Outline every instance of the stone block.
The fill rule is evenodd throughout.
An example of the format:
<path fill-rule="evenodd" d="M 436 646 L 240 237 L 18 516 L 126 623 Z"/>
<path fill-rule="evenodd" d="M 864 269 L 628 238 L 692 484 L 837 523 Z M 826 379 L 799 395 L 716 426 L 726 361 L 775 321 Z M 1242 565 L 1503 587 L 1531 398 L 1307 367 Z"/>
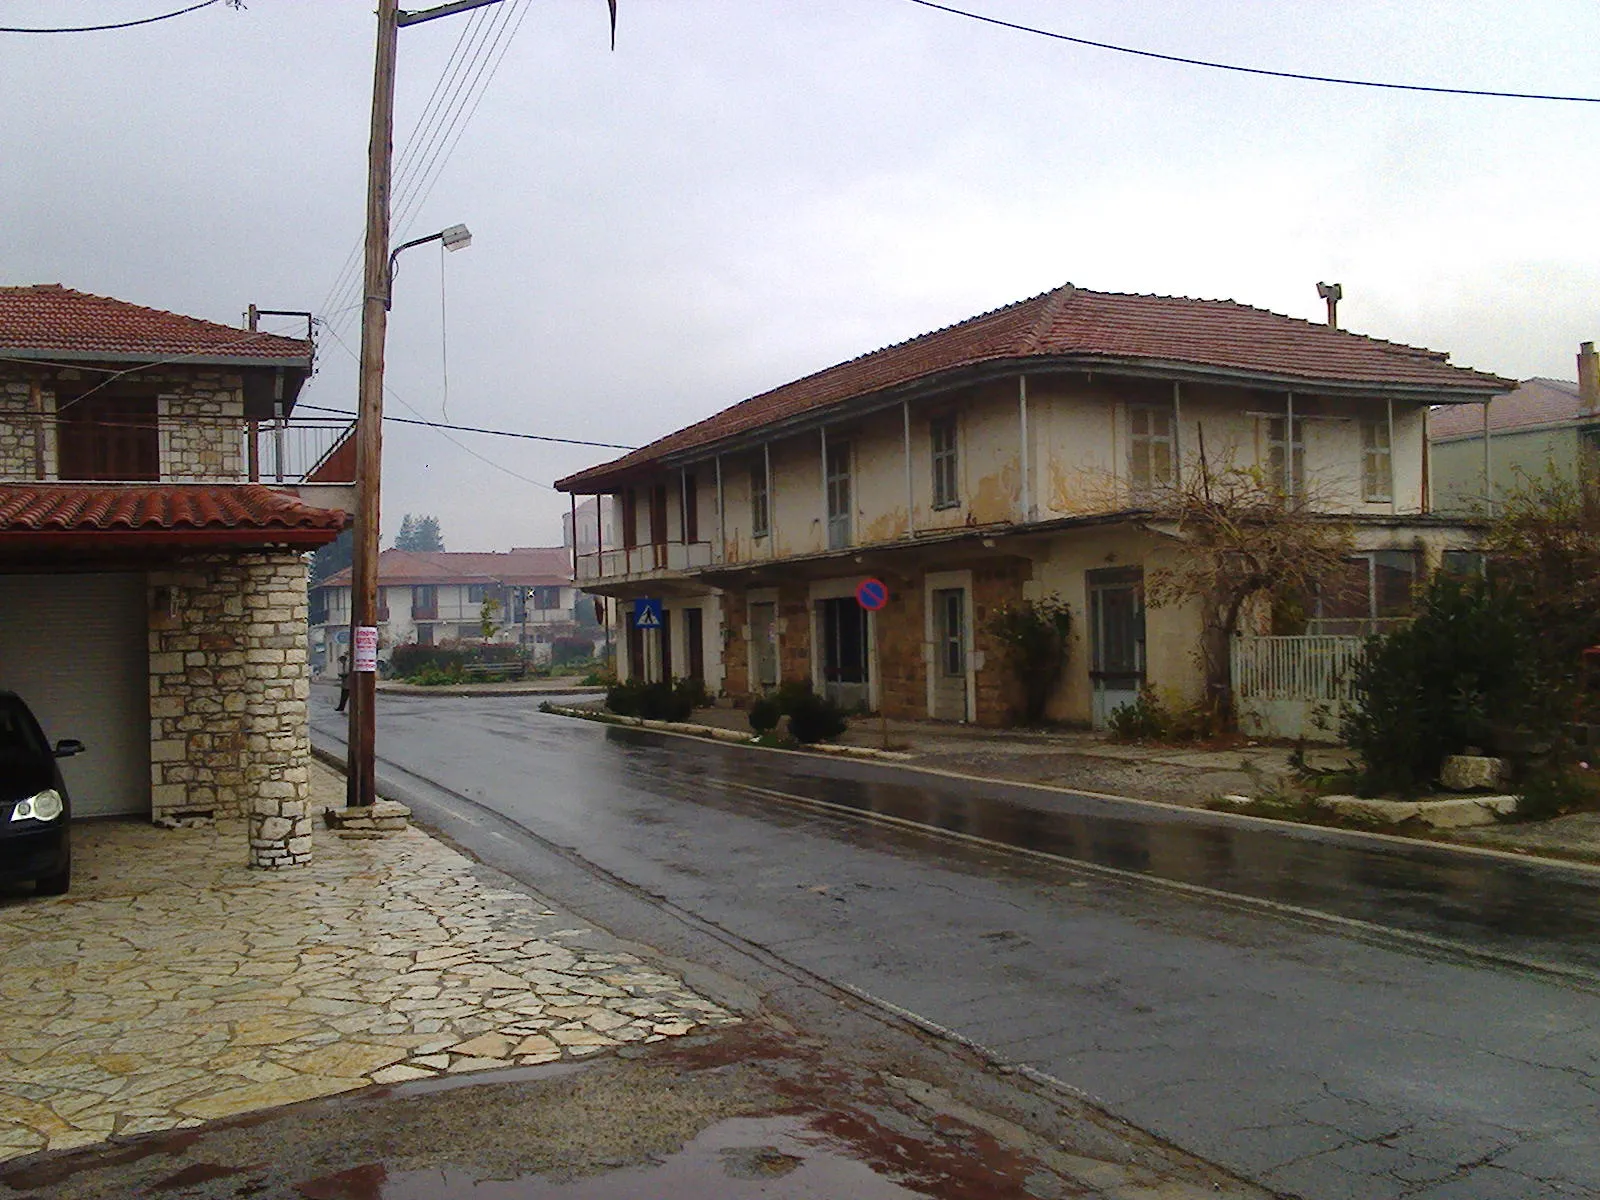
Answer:
<path fill-rule="evenodd" d="M 280 844 L 287 840 L 291 827 L 291 822 L 284 817 L 252 817 L 251 844 L 255 846 L 263 843 Z"/>
<path fill-rule="evenodd" d="M 1497 789 L 1503 786 L 1507 777 L 1507 764 L 1503 758 L 1471 755 L 1455 755 L 1446 757 L 1441 765 L 1440 782 L 1447 790 L 1460 792 Z"/>
<path fill-rule="evenodd" d="M 1483 795 L 1452 797 L 1438 800 L 1398 801 L 1342 795 L 1331 795 L 1318 798 L 1318 804 L 1342 815 L 1369 819 L 1392 824 L 1415 820 L 1433 828 L 1458 828 L 1493 824 L 1500 817 L 1515 813 L 1519 798 L 1509 795 Z"/>

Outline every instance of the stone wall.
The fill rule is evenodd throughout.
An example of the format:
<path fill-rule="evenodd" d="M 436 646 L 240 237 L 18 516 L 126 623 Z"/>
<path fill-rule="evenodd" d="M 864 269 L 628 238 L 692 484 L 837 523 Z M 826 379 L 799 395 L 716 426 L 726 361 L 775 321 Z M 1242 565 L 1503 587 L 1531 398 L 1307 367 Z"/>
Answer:
<path fill-rule="evenodd" d="M 240 480 L 245 474 L 242 382 L 239 377 L 212 370 L 196 370 L 180 375 L 140 374 L 141 380 L 153 383 L 160 392 L 158 405 L 162 434 L 161 459 L 163 480 Z"/>
<path fill-rule="evenodd" d="M 910 719 L 926 718 L 928 711 L 926 679 L 927 665 L 924 586 L 922 575 L 900 576 L 879 570 L 879 575 L 890 588 L 889 602 L 873 619 L 879 677 L 878 692 L 884 714 L 890 717 Z"/>
<path fill-rule="evenodd" d="M 1006 558 L 974 566 L 972 573 L 973 647 L 983 665 L 975 674 L 976 704 L 973 718 L 975 723 L 988 726 L 1004 725 L 1021 706 L 1020 689 L 1007 666 L 1004 645 L 988 631 L 989 622 L 999 605 L 1019 603 L 1024 597 L 1023 584 L 1032 578 L 1032 564 L 1026 559 Z"/>
<path fill-rule="evenodd" d="M 248 817 L 252 865 L 266 868 L 292 867 L 309 861 L 311 850 L 306 652 L 306 566 L 300 555 L 284 549 L 231 555 L 202 555 L 149 574 L 152 813 L 154 820 L 225 816 Z"/>
<path fill-rule="evenodd" d="M 141 370 L 131 377 L 142 394 L 157 393 L 161 474 L 164 481 L 240 481 L 245 473 L 243 394 L 241 376 L 218 369 L 169 367 L 163 370 Z M 66 368 L 29 374 L 16 369 L 0 369 L 0 479 L 36 479 L 35 444 L 41 425 L 31 414 L 30 379 L 38 379 L 42 411 L 48 416 L 55 413 L 58 390 L 73 394 L 104 375 L 86 368 Z M 55 420 L 43 421 L 45 480 L 56 479 L 58 465 Z"/>
<path fill-rule="evenodd" d="M 44 461 L 47 475 L 52 473 L 56 458 L 53 419 L 41 419 L 34 417 L 29 379 L 19 373 L 0 371 L 0 480 L 32 480 L 38 478 L 36 448 L 41 435 L 45 445 Z M 43 413 L 53 414 L 54 395 L 41 393 Z"/>

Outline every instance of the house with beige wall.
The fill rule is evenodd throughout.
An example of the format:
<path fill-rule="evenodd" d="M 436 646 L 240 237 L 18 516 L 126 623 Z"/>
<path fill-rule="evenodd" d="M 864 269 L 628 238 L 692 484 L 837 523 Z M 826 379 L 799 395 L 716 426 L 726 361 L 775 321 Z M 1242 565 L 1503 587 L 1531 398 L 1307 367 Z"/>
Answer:
<path fill-rule="evenodd" d="M 1471 525 L 1430 512 L 1427 416 L 1430 406 L 1477 403 L 1509 386 L 1504 379 L 1451 365 L 1445 356 L 1225 301 L 1106 293 L 1066 286 L 851 360 L 753 397 L 638 450 L 560 481 L 558 488 L 612 505 L 618 543 L 578 555 L 579 586 L 614 599 L 621 670 L 628 677 L 700 676 L 712 690 L 743 699 L 799 678 L 845 703 L 894 716 L 1003 723 L 1015 700 L 988 623 L 1001 605 L 1054 593 L 1072 606 L 1077 634 L 1051 716 L 1098 724 L 1147 685 L 1197 699 L 1199 614 L 1191 607 L 1146 608 L 1145 575 L 1171 558 L 1179 533 L 1153 519 L 1149 497 L 1201 462 L 1259 468 L 1274 485 L 1350 526 L 1359 555 L 1308 621 L 1341 632 L 1375 625 L 1409 604 L 1410 584 L 1447 549 L 1471 546 Z M 868 613 L 854 595 L 869 576 L 888 585 L 888 604 Z M 661 628 L 639 629 L 632 619 L 641 598 L 662 601 Z"/>

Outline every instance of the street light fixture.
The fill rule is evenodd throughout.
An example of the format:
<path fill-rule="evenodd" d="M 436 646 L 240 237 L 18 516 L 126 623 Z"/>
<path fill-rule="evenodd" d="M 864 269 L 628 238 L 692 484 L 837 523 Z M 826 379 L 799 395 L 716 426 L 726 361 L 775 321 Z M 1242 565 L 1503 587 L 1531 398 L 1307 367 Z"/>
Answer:
<path fill-rule="evenodd" d="M 388 262 L 388 269 L 384 300 L 386 309 L 392 308 L 393 281 L 396 274 L 398 257 L 404 250 L 436 241 L 442 242 L 445 249 L 452 252 L 466 248 L 471 245 L 472 235 L 465 224 L 456 224 L 439 231 L 404 243 L 392 249 Z"/>

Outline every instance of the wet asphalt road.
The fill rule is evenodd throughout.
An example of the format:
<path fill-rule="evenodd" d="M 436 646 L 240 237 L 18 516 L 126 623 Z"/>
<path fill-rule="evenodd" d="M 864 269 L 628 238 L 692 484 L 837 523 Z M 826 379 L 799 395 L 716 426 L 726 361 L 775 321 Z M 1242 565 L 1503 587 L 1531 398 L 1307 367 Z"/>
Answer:
<path fill-rule="evenodd" d="M 757 752 L 540 715 L 533 700 L 381 697 L 379 780 L 429 814 L 452 814 L 451 834 L 503 867 L 520 840 L 559 848 L 682 912 L 837 984 L 872 995 L 1082 1089 L 1117 1115 L 1284 1193 L 1320 1198 L 1600 1196 L 1600 875 L 1412 846 L 1381 847 L 1331 832 L 1296 841 L 1212 817 L 935 777 L 864 764 Z M 827 814 L 780 799 L 773 792 L 865 807 L 1101 865 L 1059 863 Z M 320 696 L 313 698 L 314 738 L 334 749 L 344 730 Z"/>

